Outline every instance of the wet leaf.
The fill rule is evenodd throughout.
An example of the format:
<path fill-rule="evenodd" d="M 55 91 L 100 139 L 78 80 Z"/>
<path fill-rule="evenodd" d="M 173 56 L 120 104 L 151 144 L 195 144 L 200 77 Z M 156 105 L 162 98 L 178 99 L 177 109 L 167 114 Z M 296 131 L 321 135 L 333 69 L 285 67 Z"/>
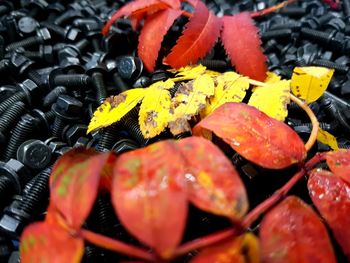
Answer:
<path fill-rule="evenodd" d="M 171 97 L 170 93 L 168 89 L 173 87 L 174 83 L 170 80 L 164 82 L 161 81 L 151 85 L 147 90 L 147 93 L 145 97 L 142 102 L 139 113 L 139 120 L 140 128 L 142 133 L 145 138 L 150 138 L 154 137 L 162 132 L 167 126 L 169 121 L 170 115 L 170 108 L 171 104 L 170 101 Z"/>
<path fill-rule="evenodd" d="M 255 90 L 250 99 L 248 105 L 254 106 L 259 110 L 265 113 L 269 116 L 275 119 L 280 121 L 284 121 L 288 114 L 287 107 L 290 101 L 290 81 L 284 80 L 275 83 L 269 84 L 269 85 Z"/>
<path fill-rule="evenodd" d="M 350 186 L 337 176 L 333 175 L 331 172 L 319 169 L 314 169 L 311 173 L 308 185 L 309 193 L 314 204 L 331 229 L 338 243 L 339 243 L 348 259 L 350 260 L 350 228 L 345 226 L 350 226 L 350 219 L 349 215 L 350 211 Z"/>
<path fill-rule="evenodd" d="M 189 198 L 191 202 L 199 208 L 208 212 L 219 215 L 228 217 L 232 219 L 238 219 L 243 217 L 248 208 L 248 201 L 244 186 L 237 172 L 234 168 L 229 159 L 213 144 L 209 141 L 198 137 L 190 137 L 177 142 L 178 147 L 181 151 L 186 160 L 186 178 L 189 184 Z"/>
<path fill-rule="evenodd" d="M 260 226 L 260 234 L 262 261 L 268 263 L 303 263 L 314 262 L 325 263 L 336 262 L 336 260 L 331 243 L 326 228 L 313 210 L 309 207 L 300 199 L 293 196 L 288 197 L 265 215 Z"/>
<path fill-rule="evenodd" d="M 200 254 L 190 261 L 190 263 L 253 263 L 259 263 L 260 261 L 259 240 L 252 234 L 248 233 L 236 238 L 232 240 L 223 242 L 216 245 L 203 250 Z"/>
<path fill-rule="evenodd" d="M 183 120 L 186 122 L 193 116 L 199 113 L 200 110 L 202 110 L 206 103 L 206 98 L 214 94 L 214 83 L 213 79 L 209 76 L 205 75 L 201 75 L 194 80 L 187 83 L 183 83 L 178 89 L 175 96 L 172 100 L 172 104 L 171 111 L 172 115 L 170 119 L 169 127 L 171 132 L 175 135 L 184 131 L 179 124 Z"/>
<path fill-rule="evenodd" d="M 214 96 L 210 98 L 205 107 L 201 113 L 202 118 L 210 114 L 217 108 L 227 102 L 241 102 L 244 98 L 246 94 L 246 91 L 249 87 L 249 83 L 247 78 L 240 75 L 234 72 L 227 72 L 215 78 L 215 91 Z"/>
<path fill-rule="evenodd" d="M 287 125 L 268 116 L 254 107 L 241 103 L 226 103 L 218 108 L 211 114 L 198 123 L 193 129 L 193 135 L 201 135 L 209 130 L 213 132 L 231 146 L 236 151 L 245 158 L 263 167 L 273 169 L 281 169 L 289 166 L 292 164 L 301 162 L 306 157 L 306 151 L 303 142 L 297 134 Z"/>
<path fill-rule="evenodd" d="M 230 58 L 232 65 L 235 65 L 236 70 L 241 74 L 256 80 L 263 81 L 266 77 L 267 68 L 266 63 L 266 58 L 261 49 L 261 41 L 258 33 L 258 29 L 254 24 L 253 20 L 248 12 L 244 12 L 231 16 L 225 16 L 222 18 L 223 24 L 223 29 L 221 35 L 222 42 L 226 51 Z"/>
<path fill-rule="evenodd" d="M 21 237 L 20 248 L 21 263 L 30 263 L 34 262 L 38 263 L 42 262 L 59 263 L 65 262 L 66 263 L 79 263 L 84 253 L 84 240 L 73 236 L 57 224 L 49 224 L 46 222 L 40 222 L 28 226 L 24 231 Z"/>
<path fill-rule="evenodd" d="M 112 96 L 106 99 L 106 101 L 95 111 L 93 116 L 89 124 L 87 133 L 89 133 L 94 130 L 104 127 L 108 126 L 118 121 L 131 110 L 143 99 L 147 92 L 147 90 L 142 88 L 134 88 L 136 89 L 131 89 L 124 92 L 116 96 Z"/>
<path fill-rule="evenodd" d="M 329 146 L 330 147 L 334 150 L 339 150 L 338 144 L 336 139 L 333 135 L 328 132 L 323 130 L 320 128 L 318 129 L 317 140 L 320 142 L 324 144 Z"/>
<path fill-rule="evenodd" d="M 170 53 L 163 61 L 166 64 L 174 68 L 179 68 L 187 65 L 196 63 L 198 60 L 206 55 L 218 40 L 222 24 L 221 20 L 208 10 L 204 3 L 197 1 L 194 12 L 187 24 L 182 36 L 178 40 L 176 44 L 172 49 Z"/>
<path fill-rule="evenodd" d="M 304 100 L 308 103 L 314 102 L 315 101 L 322 96 L 322 95 L 326 90 L 335 70 L 321 67 L 295 67 L 293 73 L 291 80 L 291 90 L 294 95 Z"/>
<path fill-rule="evenodd" d="M 153 248 L 164 258 L 169 258 L 172 254 L 176 246 L 180 243 L 186 222 L 187 212 L 187 196 L 186 183 L 184 177 L 184 164 L 180 154 L 176 149 L 172 141 L 163 141 L 151 145 L 145 148 L 125 153 L 119 157 L 116 163 L 114 173 L 115 178 L 113 186 L 112 201 L 119 218 L 128 231 L 141 241 Z"/>
<path fill-rule="evenodd" d="M 51 178 L 50 187 L 51 197 L 51 201 L 55 206 L 56 208 L 64 217 L 68 226 L 74 229 L 79 229 L 88 215 L 93 205 L 98 191 L 100 179 L 100 175 L 103 170 L 104 166 L 109 160 L 109 158 L 113 158 L 111 153 L 106 153 L 93 156 L 81 162 L 74 163 L 75 156 L 68 152 L 68 157 L 62 156 L 61 164 L 65 162 L 65 160 L 73 162 L 63 172 L 59 173 L 57 171 L 65 166 L 59 164 L 54 167 L 55 176 Z M 72 160 L 68 159 L 72 155 Z"/>
<path fill-rule="evenodd" d="M 143 62 L 146 69 L 150 72 L 153 72 L 158 54 L 161 47 L 161 44 L 165 35 L 174 22 L 183 12 L 180 10 L 167 9 L 158 12 L 148 17 L 145 22 L 144 26 L 141 31 L 139 36 L 138 53 L 139 56 Z"/>
<path fill-rule="evenodd" d="M 332 152 L 328 152 L 326 158 L 329 169 L 337 176 L 349 184 L 350 184 L 350 150 L 340 149 L 342 150 Z"/>

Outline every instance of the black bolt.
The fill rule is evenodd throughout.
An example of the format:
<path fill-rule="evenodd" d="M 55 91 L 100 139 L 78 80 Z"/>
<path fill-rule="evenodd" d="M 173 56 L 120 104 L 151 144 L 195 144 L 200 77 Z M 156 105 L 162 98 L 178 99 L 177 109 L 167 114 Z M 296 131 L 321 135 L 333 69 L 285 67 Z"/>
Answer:
<path fill-rule="evenodd" d="M 55 62 L 54 55 L 53 47 L 49 45 L 40 45 L 39 50 L 37 51 L 24 51 L 22 54 L 28 58 L 30 59 L 37 60 L 41 60 L 48 63 L 52 64 Z"/>
<path fill-rule="evenodd" d="M 43 100 L 43 107 L 48 108 L 46 107 L 51 107 L 52 104 L 57 100 L 58 96 L 62 94 L 66 94 L 67 92 L 66 88 L 63 86 L 57 86 L 46 95 Z"/>
<path fill-rule="evenodd" d="M 16 19 L 14 16 L 5 16 L 4 21 L 5 22 L 3 22 L 6 28 L 7 37 L 8 43 L 11 43 L 17 40 L 19 36 L 18 31 L 18 27 Z"/>
<path fill-rule="evenodd" d="M 47 20 L 48 21 L 52 22 L 56 19 L 58 15 L 62 14 L 65 10 L 65 6 L 61 3 L 57 2 L 53 2 L 48 5 L 47 10 L 49 14 Z"/>
<path fill-rule="evenodd" d="M 342 3 L 342 9 L 346 18 L 349 18 L 350 16 L 350 1 L 348 0 L 343 0 Z"/>
<path fill-rule="evenodd" d="M 114 144 L 115 144 L 118 137 L 119 127 L 115 124 L 112 125 L 107 127 L 100 131 L 102 132 L 97 145 L 96 148 L 97 151 L 102 152 L 111 150 Z"/>
<path fill-rule="evenodd" d="M 332 99 L 322 96 L 321 98 L 321 102 L 323 105 L 324 110 L 330 117 L 338 122 L 339 126 L 341 126 L 344 130 L 345 132 L 350 133 L 350 125 L 348 124 L 346 119 L 342 111 L 340 111 L 333 101 L 332 100 Z"/>
<path fill-rule="evenodd" d="M 2 158 L 6 161 L 12 158 L 15 158 L 18 147 L 33 134 L 36 129 L 37 131 L 37 123 L 38 123 L 37 119 L 32 116 L 28 114 L 26 114 L 21 117 L 21 119 L 17 124 L 13 130 L 4 154 Z"/>
<path fill-rule="evenodd" d="M 20 194 L 25 185 L 32 178 L 29 172 L 22 163 L 14 159 L 10 159 L 8 162 L 4 163 L 5 162 L 0 162 L 0 175 L 1 173 L 0 182 L 0 202 L 2 207 L 10 201 L 11 197 L 17 194 Z"/>
<path fill-rule="evenodd" d="M 121 139 L 114 144 L 112 148 L 113 151 L 118 154 L 123 153 L 129 151 L 135 150 L 135 149 L 139 148 L 138 142 L 135 141 L 130 139 Z"/>
<path fill-rule="evenodd" d="M 91 82 L 91 77 L 85 74 L 59 74 L 54 77 L 53 82 L 54 86 L 61 86 L 77 88 L 80 87 L 85 87 L 90 86 Z"/>
<path fill-rule="evenodd" d="M 24 16 L 18 20 L 18 28 L 21 33 L 25 35 L 29 35 L 35 32 L 37 29 L 39 25 L 39 23 L 32 17 L 28 16 Z"/>
<path fill-rule="evenodd" d="M 91 81 L 96 93 L 96 102 L 100 104 L 104 102 L 107 97 L 107 91 L 104 79 L 107 74 L 107 70 L 102 65 L 90 69 L 85 73 L 91 76 Z"/>
<path fill-rule="evenodd" d="M 41 170 L 48 166 L 51 160 L 51 149 L 45 144 L 42 141 L 38 140 L 32 139 L 24 142 L 20 145 L 17 151 L 17 159 L 29 168 L 35 170 Z"/>
<path fill-rule="evenodd" d="M 290 21 L 290 22 L 282 24 L 276 24 L 270 27 L 270 30 L 276 30 L 289 29 L 293 31 L 299 31 L 301 28 L 301 22 L 299 21 Z"/>
<path fill-rule="evenodd" d="M 68 9 L 68 10 L 57 17 L 56 18 L 54 21 L 54 24 L 58 25 L 62 25 L 67 22 L 71 20 L 74 20 L 75 18 L 79 18 L 83 17 L 81 10 Z"/>
<path fill-rule="evenodd" d="M 343 48 L 344 35 L 341 33 L 334 30 L 333 31 L 325 32 L 308 28 L 303 27 L 301 30 L 301 36 L 311 41 L 313 41 L 326 46 L 333 50 L 338 51 L 342 50 Z"/>
<path fill-rule="evenodd" d="M 13 95 L 17 92 L 17 88 L 15 86 L 11 85 L 5 85 L 0 87 L 0 100 L 1 102 L 7 99 Z"/>
<path fill-rule="evenodd" d="M 131 56 L 122 56 L 117 58 L 117 62 L 118 72 L 120 76 L 124 79 L 137 79 L 140 75 L 142 72 L 143 68 L 143 64 L 141 60 L 137 57 Z"/>
<path fill-rule="evenodd" d="M 279 13 L 283 15 L 285 15 L 291 17 L 300 17 L 305 15 L 306 13 L 306 8 L 298 6 L 288 6 L 283 8 L 282 8 Z"/>
<path fill-rule="evenodd" d="M 60 138 L 62 134 L 62 132 L 67 122 L 71 122 L 79 119 L 82 110 L 83 104 L 78 100 L 73 97 L 66 95 L 60 95 L 57 100 L 55 104 L 53 104 L 52 109 L 56 116 L 52 130 L 52 135 L 58 138 Z"/>
<path fill-rule="evenodd" d="M 117 90 L 118 94 L 127 90 L 128 90 L 129 87 L 128 86 L 121 77 L 118 72 L 117 62 L 113 61 L 110 60 L 106 62 L 106 66 L 110 75 L 111 76 L 116 90 Z"/>
<path fill-rule="evenodd" d="M 270 39 L 290 39 L 290 38 L 292 34 L 292 30 L 290 29 L 280 29 L 276 30 L 271 30 L 263 33 L 261 36 L 262 41 L 266 41 Z"/>
<path fill-rule="evenodd" d="M 30 46 L 42 44 L 51 39 L 51 36 L 49 30 L 46 28 L 42 28 L 37 30 L 37 35 L 35 36 L 29 37 L 25 39 L 15 42 L 12 43 L 7 46 L 6 49 L 7 52 L 12 51 L 18 48 L 23 47 L 23 48 L 30 47 Z"/>
<path fill-rule="evenodd" d="M 142 87 L 149 87 L 147 86 L 151 85 L 151 79 L 149 77 L 145 76 L 142 76 L 140 77 L 134 82 L 132 86 L 135 88 Z"/>
<path fill-rule="evenodd" d="M 224 60 L 207 59 L 201 60 L 198 62 L 207 68 L 211 70 L 221 71 L 225 71 L 229 68 L 229 64 Z"/>
<path fill-rule="evenodd" d="M 132 118 L 127 118 L 123 121 L 123 125 L 126 129 L 131 137 L 132 138 L 136 140 L 141 146 L 145 146 L 148 142 L 149 140 L 144 138 L 144 137 L 141 131 L 138 121 L 138 119 Z"/>
<path fill-rule="evenodd" d="M 0 16 L 2 16 L 13 10 L 13 4 L 9 1 L 1 1 L 0 4 Z"/>
<path fill-rule="evenodd" d="M 80 30 L 76 29 L 76 28 L 71 26 L 64 28 L 52 23 L 48 22 L 41 22 L 40 25 L 47 28 L 53 33 L 60 37 L 61 40 L 72 42 L 76 41 L 80 36 Z"/>
<path fill-rule="evenodd" d="M 69 57 L 76 57 L 81 56 L 83 52 L 89 45 L 90 44 L 88 40 L 87 39 L 83 39 L 79 41 L 71 44 L 66 45 L 62 50 L 58 51 L 58 60 L 61 61 Z"/>
<path fill-rule="evenodd" d="M 69 127 L 64 133 L 64 139 L 68 144 L 69 146 L 73 146 L 78 140 L 80 138 L 85 135 L 86 135 L 87 130 L 87 126 L 82 124 L 75 124 L 71 126 L 67 126 Z"/>
<path fill-rule="evenodd" d="M 332 69 L 335 69 L 335 71 L 342 74 L 346 74 L 349 70 L 349 67 L 345 65 L 338 64 L 334 62 L 328 60 L 322 59 L 316 59 L 314 60 L 313 60 L 312 64 L 316 66 L 324 67 Z"/>

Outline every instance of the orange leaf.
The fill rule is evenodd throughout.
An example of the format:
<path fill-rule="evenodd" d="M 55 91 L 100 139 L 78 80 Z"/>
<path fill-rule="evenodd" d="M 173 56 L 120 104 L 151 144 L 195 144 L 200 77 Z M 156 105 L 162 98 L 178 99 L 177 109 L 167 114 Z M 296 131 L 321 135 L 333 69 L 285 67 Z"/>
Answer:
<path fill-rule="evenodd" d="M 221 20 L 208 10 L 204 3 L 198 1 L 195 7 L 194 14 L 190 19 L 182 36 L 178 40 L 176 45 L 172 49 L 171 53 L 162 61 L 174 68 L 179 68 L 197 62 L 201 58 L 213 47 L 219 36 L 222 25 Z"/>
<path fill-rule="evenodd" d="M 109 30 L 115 21 L 124 16 L 134 15 L 136 17 L 142 17 L 142 14 L 144 14 L 148 12 L 155 12 L 164 9 L 169 8 L 169 6 L 165 1 L 155 0 L 135 0 L 137 1 L 132 1 L 116 11 L 111 18 L 106 24 L 102 30 L 103 35 L 108 35 Z"/>
<path fill-rule="evenodd" d="M 339 177 L 332 174 L 331 172 L 319 169 L 314 169 L 311 173 L 308 185 L 309 193 L 314 204 L 320 213 L 332 230 L 336 239 L 342 248 L 349 261 L 350 259 L 350 227 L 346 227 L 350 225 L 350 186 L 339 178 Z"/>
<path fill-rule="evenodd" d="M 165 35 L 176 19 L 182 14 L 182 10 L 178 10 L 167 9 L 158 12 L 148 17 L 146 20 L 139 36 L 138 53 L 139 56 L 142 60 L 146 69 L 150 72 L 154 71 L 155 64 L 161 45 L 163 39 Z"/>
<path fill-rule="evenodd" d="M 327 153 L 326 160 L 327 160 L 327 164 L 332 172 L 337 176 L 338 176 L 349 184 L 350 184 L 350 150 L 338 150 L 340 151 L 331 152 Z"/>
<path fill-rule="evenodd" d="M 35 223 L 27 227 L 21 236 L 20 251 L 21 262 L 24 263 L 39 262 L 62 263 L 62 262 L 69 263 L 79 263 L 84 253 L 84 243 L 83 239 L 73 236 L 57 224 L 50 224 L 46 222 L 41 222 L 39 223 Z"/>
<path fill-rule="evenodd" d="M 190 137 L 177 142 L 178 146 L 186 160 L 186 178 L 189 183 L 189 200 L 201 209 L 211 213 L 235 219 L 240 218 L 245 214 L 248 208 L 248 201 L 244 186 L 237 172 L 234 168 L 229 159 L 213 144 L 209 141 L 198 137 Z"/>
<path fill-rule="evenodd" d="M 180 154 L 176 149 L 172 141 L 162 141 L 144 148 L 122 154 L 117 160 L 114 171 L 114 178 L 112 196 L 112 201 L 119 218 L 128 231 L 140 240 L 153 248 L 164 258 L 169 258 L 178 244 L 180 243 L 186 222 L 187 212 L 187 197 L 186 184 L 184 176 L 184 164 Z"/>
<path fill-rule="evenodd" d="M 257 26 L 256 28 L 253 21 L 248 11 L 231 16 L 225 16 L 222 18 L 223 24 L 223 29 L 221 34 L 221 38 L 226 51 L 230 58 L 233 65 L 235 65 L 237 71 L 242 74 L 256 80 L 263 81 L 267 76 L 266 58 L 262 51 L 261 46 L 260 48 L 261 41 L 259 36 Z"/>
<path fill-rule="evenodd" d="M 273 169 L 281 169 L 287 167 L 292 164 L 301 162 L 306 157 L 306 151 L 303 142 L 298 135 L 287 125 L 268 116 L 254 107 L 241 103 L 226 103 L 218 108 L 211 114 L 198 123 L 193 129 L 193 135 L 199 135 L 206 134 L 207 130 L 212 131 L 232 147 L 236 151 L 245 158 L 263 167 Z"/>
<path fill-rule="evenodd" d="M 307 263 L 311 262 L 328 263 L 335 263 L 336 259 L 333 250 L 326 228 L 322 223 L 315 212 L 300 199 L 293 196 L 287 198 L 265 215 L 260 227 L 260 237 L 261 243 L 262 261 L 266 263 Z"/>
<path fill-rule="evenodd" d="M 96 198 L 99 186 L 100 176 L 106 163 L 112 158 L 113 158 L 111 153 L 106 153 L 93 156 L 80 163 L 79 154 L 77 156 L 78 161 L 74 164 L 75 157 L 74 153 L 79 152 L 74 149 L 60 159 L 59 163 L 54 167 L 55 177 L 51 178 L 51 201 L 55 207 L 64 217 L 68 226 L 74 229 L 79 229 L 88 215 Z M 64 170 L 58 173 L 58 171 L 64 168 Z M 68 168 L 65 162 L 69 163 Z M 84 155 L 83 152 L 80 154 Z"/>

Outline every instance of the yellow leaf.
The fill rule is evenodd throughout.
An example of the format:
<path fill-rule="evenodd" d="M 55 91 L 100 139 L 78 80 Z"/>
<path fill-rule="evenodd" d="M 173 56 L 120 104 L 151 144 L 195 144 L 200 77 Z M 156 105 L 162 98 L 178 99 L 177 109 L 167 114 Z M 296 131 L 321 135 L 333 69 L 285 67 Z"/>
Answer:
<path fill-rule="evenodd" d="M 259 263 L 261 258 L 260 253 L 260 248 L 259 239 L 253 234 L 248 232 L 243 236 L 242 245 L 242 254 L 244 254 L 246 259 L 245 262 L 254 263 Z"/>
<path fill-rule="evenodd" d="M 330 147 L 334 150 L 339 150 L 338 144 L 336 138 L 331 134 L 326 131 L 325 131 L 320 128 L 318 129 L 317 140 L 324 144 L 329 146 Z"/>
<path fill-rule="evenodd" d="M 183 67 L 178 70 L 172 70 L 170 71 L 174 73 L 177 72 L 176 77 L 171 79 L 171 80 L 175 82 L 188 80 L 192 80 L 203 74 L 206 70 L 206 67 L 200 64 L 199 65 L 193 66 L 189 66 Z"/>
<path fill-rule="evenodd" d="M 305 100 L 308 104 L 320 98 L 327 88 L 330 81 L 334 73 L 334 69 L 330 69 L 322 67 L 296 67 L 293 72 L 291 83 L 291 89 L 293 94 L 298 97 Z"/>
<path fill-rule="evenodd" d="M 99 128 L 105 127 L 110 125 L 118 121 L 126 114 L 132 109 L 143 99 L 147 92 L 147 90 L 142 88 L 137 88 L 135 89 L 131 89 L 124 92 L 116 96 L 112 96 L 106 99 L 104 103 L 95 111 L 93 116 L 88 127 L 88 133 Z"/>
<path fill-rule="evenodd" d="M 281 81 L 267 85 L 267 86 L 256 89 L 252 95 L 249 101 L 248 105 L 254 106 L 261 111 L 265 113 L 271 117 L 281 121 L 285 121 L 284 120 L 288 114 L 287 107 L 290 100 L 290 95 L 289 97 L 290 89 L 290 81 L 285 80 L 281 80 Z"/>
<path fill-rule="evenodd" d="M 163 131 L 167 127 L 170 115 L 170 102 L 171 96 L 168 90 L 161 86 L 152 86 L 147 90 L 147 93 L 141 105 L 139 113 L 139 122 L 140 128 L 142 133 L 145 138 L 150 138 L 154 137 Z"/>
<path fill-rule="evenodd" d="M 264 82 L 266 84 L 270 84 L 278 82 L 281 80 L 281 77 L 276 74 L 272 72 L 267 72 L 267 76 Z M 252 89 L 253 92 L 257 89 L 261 87 L 257 86 Z"/>
<path fill-rule="evenodd" d="M 246 91 L 249 87 L 248 78 L 242 76 L 234 72 L 227 72 L 216 78 L 216 84 L 214 96 L 210 98 L 206 106 L 201 113 L 202 118 L 208 115 L 221 105 L 227 102 L 241 102 L 246 95 Z"/>

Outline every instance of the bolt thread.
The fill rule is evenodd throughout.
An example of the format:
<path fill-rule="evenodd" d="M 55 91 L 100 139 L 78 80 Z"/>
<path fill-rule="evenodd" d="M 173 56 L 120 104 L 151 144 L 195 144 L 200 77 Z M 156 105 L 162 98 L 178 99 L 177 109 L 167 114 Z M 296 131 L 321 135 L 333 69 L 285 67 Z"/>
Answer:
<path fill-rule="evenodd" d="M 108 150 L 112 149 L 113 146 L 117 139 L 118 135 L 118 131 L 117 124 L 116 126 L 115 124 L 108 127 L 104 128 L 103 132 L 97 145 L 96 148 L 97 151 L 102 152 L 106 150 L 107 149 Z"/>
<path fill-rule="evenodd" d="M 62 133 L 64 128 L 66 124 L 61 118 L 57 117 L 56 117 L 54 122 L 52 130 L 52 134 L 54 137 L 61 138 Z"/>
<path fill-rule="evenodd" d="M 34 216 L 40 212 L 44 202 L 45 203 L 46 203 L 48 199 L 49 195 L 49 177 L 51 173 L 52 168 L 51 167 L 44 170 L 29 182 L 33 181 L 32 187 L 30 189 L 23 197 L 22 201 L 20 203 L 18 209 L 23 211 L 28 214 L 32 216 Z"/>
<path fill-rule="evenodd" d="M 64 75 L 57 75 L 54 79 L 54 85 L 57 86 L 77 87 L 82 87 L 86 86 L 90 84 L 90 78 L 88 75 L 82 74 L 68 74 Z"/>
<path fill-rule="evenodd" d="M 348 66 L 336 63 L 328 60 L 320 59 L 315 59 L 312 63 L 313 65 L 318 66 L 334 69 L 339 73 L 344 74 L 346 74 L 348 72 L 349 68 Z"/>
<path fill-rule="evenodd" d="M 44 97 L 43 101 L 43 105 L 45 108 L 50 106 L 57 100 L 58 96 L 62 94 L 66 94 L 66 88 L 62 86 L 57 86 L 59 87 L 56 87 L 52 90 Z"/>
<path fill-rule="evenodd" d="M 90 42 L 86 39 L 83 39 L 79 41 L 75 43 L 74 42 L 74 47 L 81 53 L 88 47 L 89 43 Z"/>
<path fill-rule="evenodd" d="M 99 229 L 102 234 L 107 235 L 113 235 L 110 230 L 112 229 L 116 222 L 116 218 L 114 214 L 114 210 L 112 204 L 111 204 L 109 195 L 105 195 L 107 196 L 102 196 L 98 198 L 97 203 L 97 222 L 100 229 Z"/>
<path fill-rule="evenodd" d="M 281 14 L 288 16 L 302 16 L 306 14 L 306 8 L 298 6 L 287 6 L 283 8 L 278 12 Z"/>
<path fill-rule="evenodd" d="M 270 30 L 276 30 L 289 29 L 293 31 L 294 31 L 300 30 L 301 26 L 301 23 L 298 21 L 295 21 L 291 22 L 283 24 L 275 24 L 270 27 Z"/>
<path fill-rule="evenodd" d="M 333 34 L 332 33 L 324 32 L 304 27 L 304 28 L 301 29 L 301 35 L 308 39 L 309 39 L 316 42 L 327 44 L 329 43 L 331 39 Z"/>
<path fill-rule="evenodd" d="M 26 96 L 25 92 L 18 92 L 16 93 L 4 101 L 0 103 L 0 115 L 2 114 L 10 107 L 14 104 L 19 101 L 23 101 L 22 102 L 25 100 Z"/>
<path fill-rule="evenodd" d="M 71 12 L 68 11 L 63 13 L 57 17 L 56 18 L 54 21 L 54 25 L 55 24 L 59 26 L 61 25 L 71 17 Z"/>
<path fill-rule="evenodd" d="M 338 147 L 342 149 L 350 149 L 350 145 L 345 143 L 338 143 Z"/>
<path fill-rule="evenodd" d="M 66 31 L 63 27 L 57 25 L 49 22 L 43 22 L 41 23 L 40 23 L 42 27 L 46 27 L 47 28 L 51 31 L 55 33 L 63 38 L 65 37 Z"/>
<path fill-rule="evenodd" d="M 97 52 L 101 51 L 100 40 L 99 38 L 94 38 L 90 41 L 92 42 L 92 46 L 95 52 Z"/>
<path fill-rule="evenodd" d="M 273 30 L 265 32 L 261 35 L 261 39 L 264 41 L 271 39 L 289 38 L 291 36 L 292 32 L 292 30 L 290 29 L 276 29 L 278 30 Z"/>
<path fill-rule="evenodd" d="M 19 101 L 14 104 L 1 116 L 0 121 L 0 132 L 4 132 L 8 130 L 17 120 L 24 112 L 26 108 L 24 103 L 20 101 Z"/>
<path fill-rule="evenodd" d="M 38 51 L 25 51 L 24 50 L 23 55 L 26 57 L 30 59 L 37 60 L 41 59 L 42 57 L 41 53 Z"/>
<path fill-rule="evenodd" d="M 29 135 L 33 133 L 35 129 L 35 127 L 33 124 L 33 119 L 29 120 L 25 120 L 21 119 L 18 123 L 14 129 L 9 141 L 9 142 L 4 154 L 4 160 L 7 161 L 12 158 L 15 158 L 17 150 L 22 143 L 27 140 Z"/>
<path fill-rule="evenodd" d="M 99 104 L 102 104 L 105 100 L 107 98 L 107 94 L 106 87 L 104 81 L 103 74 L 99 72 L 95 72 L 92 76 L 92 81 L 94 88 L 95 86 L 96 94 L 96 99 Z"/>
<path fill-rule="evenodd" d="M 147 141 L 142 134 L 141 130 L 138 123 L 138 120 L 133 118 L 127 118 L 123 123 L 128 132 L 133 139 L 134 139 L 142 145 L 146 145 Z"/>
<path fill-rule="evenodd" d="M 7 52 L 12 51 L 20 47 L 22 47 L 24 48 L 43 43 L 43 39 L 41 37 L 37 36 L 34 36 L 27 38 L 20 41 L 14 42 L 10 44 L 6 47 L 6 50 Z"/>
<path fill-rule="evenodd" d="M 171 95 L 171 97 L 174 97 L 178 89 L 181 85 L 181 82 L 176 82 L 178 83 L 175 83 L 174 87 L 169 90 L 169 91 Z"/>
<path fill-rule="evenodd" d="M 120 76 L 117 72 L 115 73 L 114 73 L 112 77 L 113 79 L 114 85 L 118 88 L 116 89 L 120 92 L 119 93 L 125 92 L 124 91 L 128 90 L 129 87 L 128 86 Z"/>
<path fill-rule="evenodd" d="M 47 111 L 49 112 L 45 112 L 45 115 L 44 113 L 46 119 L 47 119 L 48 122 L 50 122 L 54 120 L 56 116 L 54 112 L 52 111 Z"/>
<path fill-rule="evenodd" d="M 27 75 L 29 79 L 33 81 L 34 83 L 40 87 L 42 87 L 44 83 L 41 76 L 37 71 L 32 70 L 30 71 L 29 71 Z"/>
<path fill-rule="evenodd" d="M 226 70 L 228 68 L 228 64 L 227 62 L 223 60 L 205 59 L 206 60 L 201 60 L 200 63 L 201 64 L 209 69 L 214 70 Z"/>

